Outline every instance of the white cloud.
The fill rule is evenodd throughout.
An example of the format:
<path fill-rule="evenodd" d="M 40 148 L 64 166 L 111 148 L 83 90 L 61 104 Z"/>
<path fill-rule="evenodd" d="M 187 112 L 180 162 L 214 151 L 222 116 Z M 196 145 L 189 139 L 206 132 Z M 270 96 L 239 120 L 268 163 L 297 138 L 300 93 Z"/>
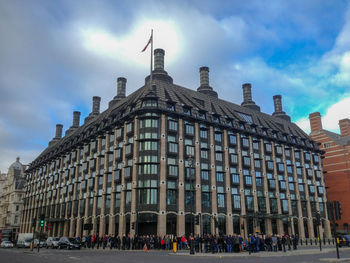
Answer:
<path fill-rule="evenodd" d="M 350 112 L 349 108 L 350 102 L 350 94 L 348 94 L 345 98 L 337 102 L 329 107 L 325 112 L 324 116 L 322 116 L 322 123 L 323 129 L 331 131 L 338 133 L 340 133 L 339 126 L 339 120 L 347 118 L 350 118 Z M 296 121 L 297 125 L 307 133 L 310 133 L 311 129 L 310 128 L 309 118 L 303 118 Z"/>

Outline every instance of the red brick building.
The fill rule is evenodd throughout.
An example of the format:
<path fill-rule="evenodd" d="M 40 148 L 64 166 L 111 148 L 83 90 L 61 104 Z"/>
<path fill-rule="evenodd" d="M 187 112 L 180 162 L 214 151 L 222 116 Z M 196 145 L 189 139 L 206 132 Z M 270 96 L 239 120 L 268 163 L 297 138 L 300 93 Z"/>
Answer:
<path fill-rule="evenodd" d="M 323 160 L 324 171 L 326 171 L 325 178 L 326 187 L 328 187 L 327 192 L 329 202 L 335 200 L 340 201 L 342 209 L 342 219 L 337 221 L 339 230 L 349 232 L 350 218 L 350 119 L 346 118 L 339 121 L 339 125 L 341 134 L 334 133 L 323 129 L 322 126 L 321 116 L 319 112 L 316 112 L 309 115 L 311 130 L 310 138 L 320 143 L 320 149 L 325 151 L 325 157 Z"/>

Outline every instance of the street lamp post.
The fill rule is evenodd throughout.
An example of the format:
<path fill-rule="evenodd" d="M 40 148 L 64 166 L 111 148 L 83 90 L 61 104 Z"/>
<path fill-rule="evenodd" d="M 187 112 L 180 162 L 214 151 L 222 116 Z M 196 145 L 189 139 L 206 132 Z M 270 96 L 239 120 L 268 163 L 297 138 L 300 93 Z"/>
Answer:
<path fill-rule="evenodd" d="M 194 197 L 193 180 L 192 170 L 193 168 L 193 160 L 192 156 L 189 156 L 188 161 L 188 162 L 190 169 L 190 187 L 191 195 L 193 195 L 191 199 L 191 212 L 190 223 L 191 231 L 193 231 L 193 223 L 194 205 Z M 194 247 L 194 233 L 190 233 L 190 254 L 195 254 Z"/>

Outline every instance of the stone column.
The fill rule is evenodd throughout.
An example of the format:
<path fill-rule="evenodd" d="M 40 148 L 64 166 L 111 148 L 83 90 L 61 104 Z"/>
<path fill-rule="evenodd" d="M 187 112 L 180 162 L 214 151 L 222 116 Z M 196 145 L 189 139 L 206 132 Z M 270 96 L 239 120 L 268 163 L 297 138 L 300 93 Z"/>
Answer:
<path fill-rule="evenodd" d="M 88 215 L 89 213 L 89 203 L 91 192 L 91 191 L 88 186 L 88 181 L 87 183 L 86 192 L 85 197 L 83 196 L 85 199 L 84 219 L 84 224 L 87 223 L 89 223 Z M 86 157 L 90 156 L 91 151 L 91 147 L 88 149 L 90 149 L 89 153 L 84 154 L 84 160 L 87 161 L 88 161 L 88 158 Z M 85 236 L 89 235 L 91 231 L 89 230 L 84 230 L 83 233 L 84 237 Z M 91 175 L 91 170 L 89 166 L 88 168 L 88 177 L 92 176 Z M 83 174 L 85 173 L 82 170 Z M 91 218 L 91 222 L 92 224 L 92 220 Z M 89 142 L 88 144 L 90 144 Z M 83 194 L 84 196 L 84 193 Z"/>
<path fill-rule="evenodd" d="M 279 193 L 279 182 L 277 174 L 276 175 L 277 171 L 276 157 L 275 148 L 275 143 L 273 142 L 271 142 L 272 148 L 272 154 L 274 169 L 274 174 L 276 185 L 276 195 L 278 210 L 278 214 L 281 215 L 282 213 L 281 203 Z M 282 234 L 284 233 L 282 220 L 281 219 L 277 219 L 276 222 L 277 222 L 277 226 L 278 234 Z"/>
<path fill-rule="evenodd" d="M 304 153 L 302 149 L 300 150 L 301 162 L 301 163 L 303 167 L 304 180 L 305 184 L 305 192 L 307 204 L 308 220 L 307 219 L 308 227 L 309 237 L 312 238 L 314 237 L 313 223 L 312 220 L 312 214 L 310 202 L 310 195 L 308 187 L 307 180 L 305 164 Z"/>
<path fill-rule="evenodd" d="M 167 187 L 166 182 L 166 168 L 167 170 L 166 163 L 166 155 L 167 157 L 166 150 L 166 118 L 164 114 L 162 114 L 161 117 L 161 126 L 160 153 L 160 160 L 159 193 L 159 210 L 157 226 L 157 234 L 158 236 L 162 236 L 166 235 L 166 191 Z"/>
<path fill-rule="evenodd" d="M 231 177 L 229 167 L 229 160 L 228 143 L 228 139 L 227 130 L 224 130 L 223 136 L 224 142 L 224 147 L 225 151 L 224 151 L 225 171 L 225 175 L 226 195 L 226 235 L 233 235 L 233 226 L 232 207 L 231 186 Z"/>
<path fill-rule="evenodd" d="M 211 171 L 210 175 L 211 185 L 211 201 L 212 213 L 213 217 L 217 218 L 217 199 L 216 180 L 216 176 L 215 157 L 214 134 L 214 131 L 213 126 L 209 126 L 210 150 L 210 157 Z M 211 232 L 215 234 L 219 233 L 215 227 L 215 223 L 213 219 L 212 221 L 211 228 Z"/>
<path fill-rule="evenodd" d="M 294 174 L 294 178 L 296 182 L 295 186 L 297 199 L 298 217 L 298 226 L 299 238 L 305 238 L 305 233 L 303 220 L 301 203 L 300 196 L 299 187 L 298 176 L 296 171 L 295 152 L 295 147 L 291 148 L 292 159 Z"/>
<path fill-rule="evenodd" d="M 108 234 L 113 236 L 114 234 L 115 236 L 115 224 L 116 216 L 115 214 L 119 211 L 115 211 L 115 190 L 116 192 L 115 185 L 115 181 L 114 174 L 112 174 L 112 184 L 111 203 L 110 212 L 109 225 Z M 106 141 L 107 146 L 108 148 L 113 145 L 113 167 L 112 172 L 116 166 L 115 155 L 115 149 L 114 151 L 115 145 L 115 137 L 116 131 L 114 128 L 114 133 L 109 133 L 108 137 L 108 141 Z M 113 143 L 112 141 L 110 145 L 110 138 L 113 137 Z"/>
<path fill-rule="evenodd" d="M 107 141 L 108 137 L 106 135 L 105 140 L 105 149 L 102 149 L 102 138 L 100 138 L 99 143 L 100 141 L 100 145 L 98 149 L 98 150 L 100 153 L 104 150 L 105 150 L 105 154 L 103 156 L 100 154 L 101 157 L 104 157 L 104 168 L 103 181 L 101 203 L 100 225 L 100 227 L 99 232 L 101 237 L 105 234 L 106 224 L 106 217 L 105 219 L 106 212 L 106 208 L 107 190 L 106 192 L 107 184 L 107 179 L 108 173 L 107 175 L 108 169 L 107 167 L 108 159 L 106 155 L 107 150 L 106 149 Z"/>
<path fill-rule="evenodd" d="M 264 140 L 260 138 L 261 160 L 262 158 L 261 163 L 263 178 L 264 188 L 265 192 L 266 208 L 266 215 L 271 214 L 269 198 L 269 193 L 268 195 L 269 188 L 268 184 L 267 177 L 266 160 L 265 157 Z M 271 235 L 273 234 L 272 227 L 271 219 L 269 218 L 265 218 L 266 235 Z"/>
<path fill-rule="evenodd" d="M 284 165 L 284 178 L 286 182 L 286 195 L 288 202 L 288 222 L 290 222 L 289 225 L 288 230 L 289 234 L 294 234 L 294 228 L 292 218 L 292 210 L 290 194 L 289 185 L 289 181 L 287 172 L 287 168 L 285 150 L 285 145 L 281 145 L 282 149 L 282 158 Z"/>
<path fill-rule="evenodd" d="M 249 150 L 251 166 L 252 185 L 252 192 L 254 200 L 254 211 L 255 213 L 259 211 L 257 194 L 256 185 L 255 166 L 254 159 L 253 142 L 253 140 L 251 136 L 249 136 Z M 254 218 L 253 221 L 254 229 L 254 233 L 259 232 L 260 232 L 260 226 L 258 223 L 257 219 Z"/>
<path fill-rule="evenodd" d="M 97 214 L 97 203 L 98 187 L 99 175 L 98 177 L 99 162 L 99 158 L 101 157 L 97 157 L 96 160 L 95 170 L 96 176 L 94 179 L 94 187 L 93 206 L 92 218 L 93 226 L 93 233 L 96 234 L 100 230 L 98 229 L 97 228 L 97 219 L 98 221 Z M 100 138 L 97 138 L 97 144 L 96 142 L 97 148 L 98 149 L 100 149 Z M 92 147 L 90 147 L 90 157 L 93 158 Z"/>
<path fill-rule="evenodd" d="M 183 131 L 183 120 L 179 119 L 178 123 L 179 131 L 178 135 L 179 137 L 179 142 L 178 146 L 179 152 L 178 159 L 179 157 L 179 172 L 178 201 L 178 207 L 177 226 L 177 236 L 183 236 L 185 233 L 185 202 L 184 198 L 185 194 L 184 183 L 184 152 Z"/>
<path fill-rule="evenodd" d="M 120 207 L 119 226 L 119 230 L 118 232 L 121 237 L 126 234 L 126 228 L 125 207 L 125 190 L 126 192 L 125 173 L 124 167 L 126 164 L 125 148 L 126 138 L 127 140 L 126 131 L 126 123 L 124 123 L 123 134 L 123 142 L 124 140 L 123 149 L 123 154 L 122 159 L 123 167 L 121 173 L 121 194 Z"/>
<path fill-rule="evenodd" d="M 240 224 L 244 226 L 244 229 L 241 228 L 241 235 L 245 238 L 247 238 L 248 234 L 247 228 L 246 211 L 245 198 L 244 187 L 245 189 L 244 182 L 243 172 L 242 155 L 242 150 L 240 134 L 238 132 L 236 135 L 237 139 L 238 159 L 238 165 L 240 180 L 240 186 L 241 206 L 241 213 Z"/>
<path fill-rule="evenodd" d="M 201 179 L 200 156 L 199 129 L 199 125 L 197 121 L 195 124 L 195 156 L 194 160 L 195 164 L 195 193 L 195 211 L 196 215 L 200 215 L 201 213 L 202 204 L 201 200 Z M 196 235 L 200 235 L 201 233 L 201 217 L 199 221 L 200 225 L 194 225 L 194 234 Z"/>
<path fill-rule="evenodd" d="M 77 204 L 77 211 L 76 230 L 76 235 L 80 237 L 82 237 L 82 220 L 80 216 L 80 200 L 82 199 L 81 196 L 81 185 L 80 186 L 79 190 L 78 192 L 76 188 L 76 200 L 78 201 Z M 77 152 L 76 161 L 77 164 L 76 167 L 77 178 L 80 183 L 80 185 L 81 183 L 79 180 L 79 176 L 82 176 L 83 178 L 83 172 L 82 170 L 80 175 L 79 172 L 79 167 L 81 167 L 80 161 L 80 154 L 83 150 L 82 148 L 78 148 Z"/>

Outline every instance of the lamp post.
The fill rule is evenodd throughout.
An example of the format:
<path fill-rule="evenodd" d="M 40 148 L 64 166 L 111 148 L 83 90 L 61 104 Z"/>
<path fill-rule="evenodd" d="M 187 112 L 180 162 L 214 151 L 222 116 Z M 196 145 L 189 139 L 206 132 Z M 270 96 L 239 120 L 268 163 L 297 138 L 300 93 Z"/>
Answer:
<path fill-rule="evenodd" d="M 190 223 L 191 231 L 193 231 L 193 223 L 194 205 L 194 196 L 193 181 L 193 177 L 192 173 L 193 167 L 193 161 L 194 161 L 191 155 L 190 155 L 188 159 L 188 164 L 190 168 L 190 187 L 191 195 L 193 195 L 191 199 L 191 212 Z M 195 254 L 194 247 L 194 233 L 190 233 L 190 254 Z"/>

